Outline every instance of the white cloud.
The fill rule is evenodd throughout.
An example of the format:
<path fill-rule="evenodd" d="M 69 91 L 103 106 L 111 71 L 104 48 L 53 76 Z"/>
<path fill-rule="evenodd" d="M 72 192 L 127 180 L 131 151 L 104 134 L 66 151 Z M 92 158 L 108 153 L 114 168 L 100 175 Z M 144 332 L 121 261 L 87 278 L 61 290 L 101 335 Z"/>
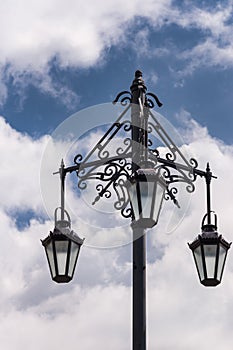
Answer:
<path fill-rule="evenodd" d="M 16 80 L 21 90 L 25 84 L 33 84 L 44 92 L 50 94 L 66 104 L 68 99 L 78 103 L 78 97 L 71 91 L 48 78 L 51 74 L 50 69 L 50 62 L 56 57 L 57 64 L 64 69 L 68 67 L 89 67 L 102 62 L 105 50 L 112 46 L 126 43 L 130 24 L 136 15 L 144 16 L 153 15 L 153 21 L 161 21 L 164 7 L 170 6 L 171 0 L 165 0 L 158 2 L 148 0 L 142 4 L 137 0 L 127 3 L 121 0 L 107 2 L 102 0 L 97 2 L 85 1 L 70 1 L 69 4 L 52 0 L 36 2 L 27 0 L 15 2 L 8 0 L 0 5 L 0 33 L 1 49 L 0 62 L 2 83 L 7 84 L 9 77 Z M 6 87 L 1 90 L 1 103 L 5 102 L 7 96 Z"/>
<path fill-rule="evenodd" d="M 232 1 L 228 1 L 225 5 L 218 4 L 211 8 L 199 8 L 193 2 L 177 6 L 170 0 L 157 1 L 153 0 L 147 0 L 143 2 L 136 0 L 126 3 L 122 0 L 108 1 L 101 0 L 97 2 L 72 0 L 67 3 L 52 0 L 36 2 L 27 0 L 15 2 L 7 0 L 0 5 L 0 32 L 1 50 L 0 61 L 2 85 L 0 92 L 0 102 L 4 103 L 7 97 L 6 84 L 11 76 L 17 85 L 19 92 L 26 84 L 33 84 L 44 92 L 49 94 L 66 104 L 78 104 L 79 98 L 75 92 L 51 79 L 50 64 L 56 56 L 56 63 L 60 68 L 75 67 L 85 68 L 104 62 L 106 50 L 114 45 L 126 47 L 132 44 L 131 32 L 136 23 L 142 19 L 147 21 L 151 27 L 140 28 L 135 35 L 136 40 L 134 44 L 138 54 L 145 56 L 168 54 L 167 49 L 151 47 L 151 43 L 148 42 L 148 29 L 159 30 L 174 23 L 185 30 L 196 28 L 202 32 L 202 41 L 188 51 L 179 56 L 183 60 L 191 60 L 189 71 L 194 69 L 201 64 L 223 65 L 232 66 L 232 28 L 229 21 L 232 13 Z M 177 58 L 179 53 L 175 52 Z"/>
<path fill-rule="evenodd" d="M 214 7 L 208 8 L 209 9 L 195 7 L 191 7 L 191 11 L 188 13 L 186 19 L 184 16 L 184 21 L 186 20 L 187 26 L 192 25 L 203 30 L 210 32 L 213 37 L 217 38 L 221 38 L 225 36 L 229 36 L 230 32 L 230 28 L 229 21 L 231 20 L 232 14 L 233 5 L 232 1 L 228 1 L 225 5 L 218 4 Z"/>
<path fill-rule="evenodd" d="M 0 156 L 2 169 L 0 173 L 0 180 L 2 184 L 1 193 L 1 208 L 6 210 L 11 209 L 25 210 L 30 209 L 41 212 L 42 208 L 40 197 L 39 180 L 39 174 L 41 158 L 43 153 L 43 150 L 49 138 L 45 136 L 37 140 L 33 140 L 30 136 L 22 134 L 11 128 L 1 116 L 0 121 Z"/>
<path fill-rule="evenodd" d="M 181 76 L 192 74 L 197 69 L 200 67 L 207 67 L 232 68 L 233 64 L 233 52 L 232 29 L 232 25 L 231 21 L 233 5 L 232 1 L 228 1 L 225 5 L 219 3 L 217 6 L 210 9 L 203 9 L 195 7 L 191 7 L 190 11 L 185 14 L 182 18 L 180 24 L 184 26 L 184 28 L 194 28 L 199 29 L 202 33 L 202 37 L 196 45 L 185 51 L 178 53 L 178 57 L 186 62 L 186 66 L 179 72 Z M 178 19 L 177 23 L 179 23 Z"/>
<path fill-rule="evenodd" d="M 160 48 L 154 47 L 153 43 L 149 41 L 150 28 L 146 26 L 135 35 L 135 42 L 134 44 L 136 53 L 142 57 L 158 57 L 166 55 L 167 57 L 175 55 L 179 62 L 180 70 L 176 71 L 176 77 L 180 78 L 180 83 L 176 83 L 176 86 L 183 86 L 184 82 L 183 78 L 187 75 L 192 74 L 196 69 L 208 67 L 227 68 L 232 68 L 233 64 L 232 20 L 233 1 L 228 1 L 223 4 L 218 3 L 214 6 L 208 7 L 203 6 L 199 7 L 195 2 L 189 2 L 175 6 L 171 4 L 162 13 L 160 22 L 152 13 L 145 16 L 155 31 L 160 31 L 172 24 L 174 24 L 181 28 L 184 32 L 190 32 L 195 29 L 195 40 L 191 39 L 190 40 L 188 49 L 181 49 L 180 46 L 179 36 L 175 39 L 166 38 L 165 42 L 166 48 Z"/>
<path fill-rule="evenodd" d="M 48 136 L 35 140 L 14 130 L 1 117 L 0 121 L 1 189 L 0 224 L 1 239 L 0 256 L 1 275 L 0 304 L 0 320 L 1 324 L 0 341 L 3 348 L 9 350 L 22 350 L 29 347 L 36 349 L 60 349 L 67 347 L 72 350 L 78 347 L 87 350 L 106 346 L 112 349 L 126 349 L 130 348 L 131 326 L 131 289 L 130 284 L 131 264 L 130 245 L 116 249 L 93 249 L 86 247 L 82 248 L 74 280 L 70 285 L 57 285 L 51 282 L 44 253 L 39 239 L 44 238 L 53 226 L 51 221 L 43 223 L 36 220 L 31 220 L 28 227 L 19 232 L 9 212 L 15 205 L 41 211 L 43 205 L 40 198 L 38 177 L 41 157 L 46 143 L 50 138 Z M 151 348 L 172 349 L 178 350 L 185 349 L 193 350 L 202 344 L 204 348 L 232 350 L 232 333 L 230 327 L 232 320 L 233 269 L 232 264 L 233 255 L 230 249 L 222 284 L 218 288 L 206 289 L 199 284 L 192 257 L 187 245 L 200 231 L 201 219 L 205 212 L 205 182 L 199 180 L 186 214 L 179 226 L 169 235 L 165 232 L 168 210 L 165 202 L 159 225 L 148 233 L 148 309 L 148 341 Z M 208 160 L 218 180 L 212 180 L 213 208 L 217 212 L 219 220 L 219 231 L 227 240 L 231 241 L 232 213 L 232 183 L 230 175 L 233 170 L 233 148 L 210 136 L 207 129 L 197 124 L 186 111 L 181 111 L 183 121 L 188 120 L 186 128 L 182 133 L 192 152 L 199 161 L 200 168 L 204 169 Z M 80 235 L 85 237 L 85 231 L 80 231 Z M 106 235 L 112 232 L 107 230 Z"/>
<path fill-rule="evenodd" d="M 77 1 L 70 1 L 69 6 L 65 3 L 51 0 L 49 1 L 42 1 L 36 4 L 30 1 L 18 2 L 14 4 L 9 0 L 1 4 L 1 33 L 2 51 L 1 60 L 2 64 L 11 63 L 19 70 L 42 70 L 56 54 L 59 58 L 62 67 L 77 65 L 87 67 L 94 63 L 100 58 L 102 50 L 106 47 L 120 41 L 123 35 L 127 21 L 131 20 L 136 15 L 146 16 L 150 13 L 157 14 L 154 20 L 161 18 L 161 11 L 167 5 L 169 6 L 171 2 L 166 0 L 159 3 L 149 0 L 142 5 L 140 1 L 134 1 L 126 4 L 123 0 L 105 2 L 102 0 L 96 3 Z M 7 37 L 2 33 L 7 27 Z"/>

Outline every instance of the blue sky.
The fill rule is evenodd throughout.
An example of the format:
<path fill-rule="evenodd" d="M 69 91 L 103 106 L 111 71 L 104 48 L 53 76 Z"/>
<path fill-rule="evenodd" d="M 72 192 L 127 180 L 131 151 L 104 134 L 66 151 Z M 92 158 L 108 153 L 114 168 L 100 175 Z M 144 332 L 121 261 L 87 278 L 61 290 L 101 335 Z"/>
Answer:
<path fill-rule="evenodd" d="M 79 135 L 88 126 L 98 126 L 104 118 L 102 113 L 111 103 L 120 91 L 129 89 L 136 69 L 142 70 L 148 91 L 156 93 L 164 105 L 158 111 L 173 124 L 185 143 L 184 149 L 197 158 L 201 169 L 209 162 L 218 179 L 212 182 L 213 208 L 218 214 L 220 231 L 228 241 L 232 240 L 231 231 L 232 224 L 233 122 L 232 114 L 233 100 L 233 51 L 232 26 L 233 0 L 209 1 L 135 0 L 128 2 L 121 0 L 54 1 L 5 0 L 0 6 L 0 143 L 1 173 L 0 230 L 1 234 L 0 263 L 2 270 L 0 294 L 0 345 L 5 350 L 21 350 L 26 348 L 52 350 L 81 348 L 87 350 L 105 346 L 114 350 L 129 350 L 131 339 L 131 252 L 129 223 L 118 218 L 106 201 L 94 210 L 87 202 L 93 194 L 92 190 L 87 191 L 83 199 L 74 195 L 69 184 L 67 190 L 67 203 L 75 230 L 88 240 L 94 239 L 98 247 L 83 246 L 73 283 L 65 286 L 57 285 L 51 281 L 43 249 L 40 242 L 54 226 L 51 211 L 58 202 L 59 177 L 50 175 L 58 168 L 60 159 L 65 153 L 69 159 L 74 147 L 69 136 L 63 143 L 53 143 L 52 135 L 68 125 L 75 125 L 75 135 Z M 187 245 L 199 233 L 201 220 L 205 212 L 205 183 L 198 179 L 195 194 L 180 198 L 186 204 L 180 213 L 171 204 L 165 203 L 158 226 L 148 232 L 148 348 L 168 350 L 195 349 L 201 344 L 207 350 L 231 350 L 233 341 L 231 332 L 233 299 L 233 255 L 229 253 L 222 285 L 213 289 L 203 288 L 199 283 L 190 252 Z M 101 128 L 81 140 L 83 149 L 94 144 L 99 135 Z M 116 249 L 112 249 L 111 242 L 121 242 Z M 110 249 L 99 249 L 99 243 Z M 111 122 L 111 112 L 106 119 Z"/>
<path fill-rule="evenodd" d="M 194 2 L 200 6 L 188 1 L 177 6 L 171 5 L 161 11 L 157 18 L 153 19 L 153 11 L 141 17 L 134 7 L 132 12 L 136 14 L 127 20 L 117 20 L 111 34 L 102 33 L 98 27 L 101 16 L 96 14 L 97 22 L 90 31 L 96 30 L 99 38 L 93 54 L 91 49 L 92 41 L 85 37 L 84 49 L 94 56 L 90 63 L 85 61 L 86 55 L 80 61 L 78 47 L 73 49 L 69 42 L 57 43 L 57 47 L 53 51 L 46 48 L 42 54 L 42 62 L 30 62 L 34 55 L 30 59 L 30 46 L 23 48 L 18 47 L 14 55 L 29 55 L 19 66 L 10 61 L 3 65 L 8 56 L 7 47 L 2 64 L 2 73 L 5 95 L 2 99 L 1 113 L 17 130 L 27 132 L 32 135 L 41 135 L 52 131 L 55 127 L 72 113 L 95 104 L 111 101 L 118 91 L 129 88 L 135 70 L 139 68 L 143 71 L 149 91 L 156 91 L 164 103 L 163 112 L 173 123 L 175 114 L 182 108 L 188 110 L 200 124 L 208 126 L 210 133 L 230 144 L 232 143 L 231 134 L 229 126 L 231 122 L 232 89 L 231 31 L 231 14 L 229 1 L 216 2 L 214 7 L 211 2 Z M 65 55 L 61 50 L 66 50 L 71 54 L 77 55 L 77 59 L 70 59 L 72 64 L 67 63 Z M 70 26 L 74 33 L 80 27 L 72 22 Z M 48 34 L 52 46 L 57 38 Z M 38 52 L 43 42 L 41 38 L 36 49 Z M 38 33 L 32 29 L 30 40 Z M 43 11 L 41 11 L 41 22 L 43 23 Z M 80 45 L 77 31 L 77 46 Z M 47 18 L 44 25 L 50 25 Z M 84 22 L 87 26 L 89 18 Z"/>

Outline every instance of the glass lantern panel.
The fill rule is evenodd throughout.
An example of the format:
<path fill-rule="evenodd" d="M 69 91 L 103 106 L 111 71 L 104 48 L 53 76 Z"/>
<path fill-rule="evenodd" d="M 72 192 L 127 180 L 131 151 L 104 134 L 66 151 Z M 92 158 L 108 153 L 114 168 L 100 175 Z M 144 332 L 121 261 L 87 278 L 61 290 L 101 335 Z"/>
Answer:
<path fill-rule="evenodd" d="M 220 282 L 221 280 L 223 270 L 226 257 L 227 250 L 220 244 L 219 251 L 218 269 L 217 274 L 217 278 Z"/>
<path fill-rule="evenodd" d="M 128 191 L 131 203 L 132 208 L 134 213 L 135 219 L 136 221 L 139 220 L 139 210 L 138 206 L 137 191 L 137 183 L 135 182 L 128 187 Z"/>
<path fill-rule="evenodd" d="M 152 201 L 153 191 L 155 184 L 154 182 L 140 182 L 140 191 L 141 205 L 142 209 L 141 216 L 143 218 L 151 218 L 151 213 Z"/>
<path fill-rule="evenodd" d="M 207 275 L 207 278 L 215 278 L 215 272 L 216 256 L 217 246 L 216 244 L 212 245 L 205 245 L 205 244 L 203 245 L 204 251 L 205 259 Z"/>
<path fill-rule="evenodd" d="M 57 257 L 58 273 L 60 275 L 65 275 L 66 269 L 67 256 L 68 250 L 68 246 L 69 242 L 64 240 L 60 240 L 62 241 L 55 241 L 55 248 Z"/>
<path fill-rule="evenodd" d="M 70 259 L 68 274 L 71 278 L 73 275 L 74 270 L 78 255 L 80 247 L 79 245 L 73 242 L 71 242 Z"/>
<path fill-rule="evenodd" d="M 194 251 L 194 256 L 195 260 L 199 275 L 201 282 L 204 278 L 204 274 L 203 263 L 201 251 L 201 246 L 198 246 Z"/>
<path fill-rule="evenodd" d="M 154 200 L 154 206 L 153 210 L 152 217 L 156 223 L 158 220 L 159 214 L 161 209 L 163 197 L 165 189 L 158 181 L 157 183 L 155 197 L 151 200 Z"/>
<path fill-rule="evenodd" d="M 52 240 L 46 247 L 47 258 L 49 263 L 50 268 L 52 276 L 53 278 L 56 274 L 55 269 L 54 257 L 53 250 Z"/>

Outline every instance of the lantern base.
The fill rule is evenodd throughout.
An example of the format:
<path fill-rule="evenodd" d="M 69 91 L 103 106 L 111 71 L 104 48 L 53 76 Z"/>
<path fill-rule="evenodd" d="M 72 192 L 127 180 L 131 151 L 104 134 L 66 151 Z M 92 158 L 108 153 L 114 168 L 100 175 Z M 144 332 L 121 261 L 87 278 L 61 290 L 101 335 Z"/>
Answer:
<path fill-rule="evenodd" d="M 60 276 L 56 276 L 52 278 L 54 282 L 55 281 L 57 283 L 69 283 L 72 279 L 72 277 L 64 275 L 58 275 Z"/>
<path fill-rule="evenodd" d="M 212 279 L 208 278 L 210 279 L 205 279 L 201 281 L 201 285 L 202 284 L 205 286 L 210 287 L 214 287 L 220 284 L 220 281 L 213 278 Z"/>

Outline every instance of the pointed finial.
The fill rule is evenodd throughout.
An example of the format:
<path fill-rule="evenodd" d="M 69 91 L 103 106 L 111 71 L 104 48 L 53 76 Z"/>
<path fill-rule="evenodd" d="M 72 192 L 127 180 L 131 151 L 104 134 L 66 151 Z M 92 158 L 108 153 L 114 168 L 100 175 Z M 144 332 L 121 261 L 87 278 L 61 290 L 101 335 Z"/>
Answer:
<path fill-rule="evenodd" d="M 142 80 L 142 75 L 143 75 L 141 71 L 140 70 L 136 70 L 135 73 L 135 77 L 130 88 L 132 93 L 132 94 L 136 91 L 141 90 L 145 93 L 147 89 L 145 85 L 143 78 Z"/>
<path fill-rule="evenodd" d="M 141 76 L 143 75 L 142 72 L 139 70 L 137 70 L 135 73 L 135 78 L 143 77 Z"/>

